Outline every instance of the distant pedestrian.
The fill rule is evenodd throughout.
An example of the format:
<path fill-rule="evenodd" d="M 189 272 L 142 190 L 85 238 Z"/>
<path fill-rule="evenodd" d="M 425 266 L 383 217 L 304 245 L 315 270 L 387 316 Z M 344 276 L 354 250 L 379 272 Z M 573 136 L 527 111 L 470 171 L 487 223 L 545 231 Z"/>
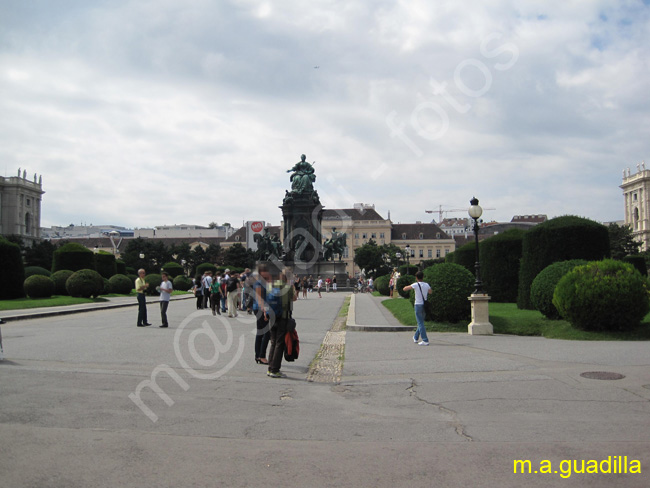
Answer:
<path fill-rule="evenodd" d="M 258 267 L 258 279 L 254 285 L 254 297 L 253 310 L 256 316 L 256 321 L 255 360 L 257 364 L 268 364 L 266 357 L 266 353 L 270 337 L 269 322 L 269 317 L 267 301 L 267 286 L 271 284 L 271 275 L 266 265 L 260 264 Z"/>
<path fill-rule="evenodd" d="M 337 290 L 337 282 L 336 275 L 334 275 L 332 279 L 332 286 L 333 292 L 336 292 Z"/>
<path fill-rule="evenodd" d="M 216 276 L 211 283 L 210 290 L 210 305 L 213 315 L 217 314 L 221 315 L 220 309 L 221 287 L 219 281 Z"/>
<path fill-rule="evenodd" d="M 280 279 L 277 284 L 281 298 L 281 308 L 276 311 L 275 320 L 270 329 L 269 367 L 267 375 L 273 378 L 279 378 L 283 376 L 280 371 L 283 356 L 285 348 L 285 337 L 287 330 L 287 323 L 292 314 L 293 303 L 298 297 L 294 287 L 289 282 L 286 269 L 280 275 Z"/>
<path fill-rule="evenodd" d="M 301 283 L 301 287 L 302 295 L 304 299 L 307 299 L 308 284 L 308 280 L 306 276 L 302 278 Z"/>
<path fill-rule="evenodd" d="M 328 276 L 325 281 L 326 293 L 329 293 L 330 290 L 331 280 Z"/>
<path fill-rule="evenodd" d="M 203 288 L 202 277 L 201 275 L 197 275 L 194 281 L 194 285 L 192 290 L 196 298 L 196 306 L 197 310 L 203 309 Z"/>
<path fill-rule="evenodd" d="M 227 285 L 228 275 L 224 272 L 221 276 L 219 283 L 220 283 L 221 301 L 221 310 L 224 314 L 227 310 L 227 289 L 226 291 Z"/>
<path fill-rule="evenodd" d="M 210 295 L 210 289 L 212 282 L 212 271 L 205 271 L 201 281 L 202 285 L 203 295 L 202 309 L 206 309 L 208 306 Z"/>
<path fill-rule="evenodd" d="M 237 273 L 233 273 L 231 277 L 227 281 L 226 289 L 227 291 L 227 301 L 228 317 L 232 318 L 238 316 L 237 309 L 237 301 L 239 292 L 240 284 L 239 278 Z"/>
<path fill-rule="evenodd" d="M 425 316 L 425 309 L 424 304 L 427 296 L 432 293 L 432 291 L 428 283 L 423 281 L 423 271 L 418 271 L 415 276 L 417 281 L 410 285 L 404 286 L 403 291 L 407 291 L 414 290 L 415 294 L 415 303 L 414 307 L 417 324 L 417 329 L 413 338 L 414 342 L 421 346 L 428 346 L 429 342 L 424 324 Z M 420 343 L 417 341 L 421 339 Z"/>
<path fill-rule="evenodd" d="M 389 297 L 392 298 L 393 296 L 393 294 L 395 282 L 394 277 L 393 279 L 392 275 L 389 281 Z"/>
<path fill-rule="evenodd" d="M 140 327 L 150 326 L 151 324 L 147 322 L 147 317 L 146 300 L 145 293 L 149 286 L 149 284 L 144 280 L 146 273 L 144 269 L 138 269 L 138 277 L 135 281 L 135 288 L 137 295 L 138 307 L 138 311 L 137 326 Z"/>
<path fill-rule="evenodd" d="M 371 294 L 373 292 L 374 282 L 372 277 L 371 276 L 368 280 L 367 284 L 368 286 L 368 290 Z"/>
<path fill-rule="evenodd" d="M 168 328 L 167 310 L 169 305 L 171 294 L 173 291 L 173 286 L 166 272 L 161 273 L 160 298 L 160 306 L 162 325 L 159 326 L 162 328 Z"/>
<path fill-rule="evenodd" d="M 317 283 L 317 289 L 319 298 L 322 298 L 321 291 L 321 290 L 323 286 L 323 281 L 321 277 L 319 275 Z"/>

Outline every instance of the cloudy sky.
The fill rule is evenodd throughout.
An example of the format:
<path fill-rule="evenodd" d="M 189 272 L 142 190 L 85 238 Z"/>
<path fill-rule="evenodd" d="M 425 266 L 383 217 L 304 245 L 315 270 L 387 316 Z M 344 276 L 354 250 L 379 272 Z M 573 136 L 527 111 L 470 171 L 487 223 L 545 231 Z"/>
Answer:
<path fill-rule="evenodd" d="M 290 183 L 286 172 L 303 154 L 316 163 L 316 187 L 327 208 L 351 207 L 355 202 L 374 203 L 379 213 L 397 222 L 438 219 L 424 210 L 466 208 L 473 194 L 480 199 L 486 220 L 510 220 L 513 214 L 581 215 L 604 222 L 623 218 L 622 170 L 646 160 L 650 169 L 650 1 L 547 1 L 311 0 L 220 0 L 0 0 L 0 172 L 14 177 L 19 167 L 43 175 L 44 194 L 42 226 L 88 223 L 144 227 L 177 223 L 204 224 L 263 219 L 277 226 L 282 216 L 278 207 Z"/>

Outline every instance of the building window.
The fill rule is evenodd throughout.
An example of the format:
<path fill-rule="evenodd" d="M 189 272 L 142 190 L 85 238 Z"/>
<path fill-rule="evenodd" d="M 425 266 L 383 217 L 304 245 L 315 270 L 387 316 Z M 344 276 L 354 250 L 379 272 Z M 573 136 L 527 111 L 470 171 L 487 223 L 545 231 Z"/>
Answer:
<path fill-rule="evenodd" d="M 425 250 L 421 249 L 419 251 L 419 257 L 422 258 L 424 257 L 424 251 Z"/>
<path fill-rule="evenodd" d="M 436 252 L 436 258 L 440 258 L 441 256 L 441 254 L 440 249 L 437 249 Z"/>
<path fill-rule="evenodd" d="M 633 196 L 633 201 L 635 201 L 636 203 L 637 199 L 637 193 L 634 193 Z"/>
<path fill-rule="evenodd" d="M 380 233 L 380 238 L 383 239 L 385 238 L 385 234 L 383 233 L 384 232 Z"/>
<path fill-rule="evenodd" d="M 235 241 L 238 242 L 240 241 L 240 236 L 235 236 Z"/>
<path fill-rule="evenodd" d="M 363 233 L 362 235 L 362 239 L 367 239 L 367 233 Z"/>
<path fill-rule="evenodd" d="M 436 239 L 440 239 L 441 238 L 441 234 L 440 233 L 436 233 Z"/>
<path fill-rule="evenodd" d="M 424 235 L 423 233 L 419 233 L 419 239 L 424 239 Z"/>
<path fill-rule="evenodd" d="M 432 258 L 432 250 L 430 249 L 428 249 L 428 258 Z M 439 254 L 439 249 L 438 252 Z"/>
<path fill-rule="evenodd" d="M 26 213 L 25 216 L 25 231 L 26 235 L 31 235 L 32 231 L 32 224 L 31 215 L 28 213 Z"/>
<path fill-rule="evenodd" d="M 411 257 L 415 257 L 415 249 L 411 249 L 410 252 Z"/>
<path fill-rule="evenodd" d="M 31 206 L 31 200 L 32 199 L 28 198 L 26 200 L 26 206 Z"/>
<path fill-rule="evenodd" d="M 344 247 L 343 258 L 348 258 L 349 256 L 349 249 L 346 245 L 345 249 Z"/>
<path fill-rule="evenodd" d="M 376 233 L 372 232 L 374 233 L 371 233 L 371 237 L 372 239 L 376 239 Z"/>
<path fill-rule="evenodd" d="M 445 255 L 449 254 L 450 250 L 451 249 L 447 248 L 445 250 Z"/>
<path fill-rule="evenodd" d="M 406 233 L 402 233 L 402 239 L 405 240 L 406 238 Z"/>
<path fill-rule="evenodd" d="M 354 236 L 355 239 L 358 239 L 359 237 L 359 233 L 355 233 Z"/>

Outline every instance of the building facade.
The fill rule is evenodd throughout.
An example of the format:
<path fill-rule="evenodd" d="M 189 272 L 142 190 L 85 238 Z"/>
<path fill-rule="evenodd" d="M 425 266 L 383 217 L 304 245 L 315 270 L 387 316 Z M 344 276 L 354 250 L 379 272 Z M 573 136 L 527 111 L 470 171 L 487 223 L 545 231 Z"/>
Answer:
<path fill-rule="evenodd" d="M 650 227 L 649 223 L 650 211 L 650 201 L 649 197 L 650 185 L 650 170 L 646 170 L 644 162 L 637 165 L 637 173 L 631 174 L 630 168 L 626 168 L 623 172 L 623 179 L 620 187 L 623 191 L 624 201 L 624 220 L 625 224 L 630 226 L 635 237 L 642 245 L 641 250 L 644 251 L 650 249 Z"/>
<path fill-rule="evenodd" d="M 19 169 L 17 177 L 0 177 L 0 235 L 13 235 L 20 236 L 27 246 L 31 246 L 35 241 L 40 239 L 41 206 L 42 196 L 45 192 L 42 189 L 42 178 L 34 174 L 33 181 L 27 179 L 27 173 Z"/>

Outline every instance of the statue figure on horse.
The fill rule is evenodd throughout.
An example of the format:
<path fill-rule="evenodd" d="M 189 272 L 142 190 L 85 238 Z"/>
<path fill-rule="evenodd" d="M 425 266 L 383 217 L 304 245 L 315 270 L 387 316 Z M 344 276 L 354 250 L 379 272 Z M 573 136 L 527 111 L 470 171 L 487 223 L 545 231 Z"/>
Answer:
<path fill-rule="evenodd" d="M 326 261 L 334 260 L 334 255 L 338 254 L 339 261 L 341 261 L 343 256 L 346 245 L 346 234 L 337 232 L 335 227 L 332 230 L 332 236 L 323 243 L 323 256 Z"/>

